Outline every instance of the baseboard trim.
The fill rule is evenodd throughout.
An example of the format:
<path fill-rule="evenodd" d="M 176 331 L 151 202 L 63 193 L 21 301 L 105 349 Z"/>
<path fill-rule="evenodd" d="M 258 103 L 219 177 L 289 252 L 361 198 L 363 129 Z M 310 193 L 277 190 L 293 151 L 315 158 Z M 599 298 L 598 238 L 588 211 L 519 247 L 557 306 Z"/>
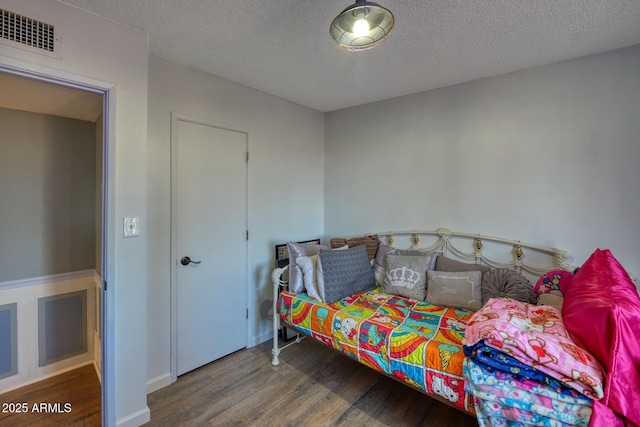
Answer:
<path fill-rule="evenodd" d="M 135 412 L 117 420 L 116 426 L 121 427 L 138 427 L 150 421 L 150 412 L 149 408 L 145 404 L 145 408 Z"/>
<path fill-rule="evenodd" d="M 93 365 L 99 381 L 102 386 L 102 384 L 101 369 L 96 360 L 94 360 Z"/>
<path fill-rule="evenodd" d="M 265 333 L 263 333 L 258 335 L 254 335 L 252 344 L 250 342 L 248 347 L 253 347 L 258 345 L 273 338 L 273 334 L 271 330 L 270 330 Z"/>
<path fill-rule="evenodd" d="M 152 379 L 147 382 L 147 394 L 149 394 L 171 384 L 171 376 L 170 372 L 165 374 L 161 375 Z"/>

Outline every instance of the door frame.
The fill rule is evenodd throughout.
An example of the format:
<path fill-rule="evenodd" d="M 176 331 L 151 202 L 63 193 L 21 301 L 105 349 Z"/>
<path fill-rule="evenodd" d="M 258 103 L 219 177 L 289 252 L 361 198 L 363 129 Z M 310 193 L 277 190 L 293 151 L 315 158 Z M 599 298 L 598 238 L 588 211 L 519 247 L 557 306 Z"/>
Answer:
<path fill-rule="evenodd" d="M 175 201 L 177 190 L 176 174 L 177 166 L 178 124 L 181 121 L 200 125 L 209 126 L 225 130 L 246 134 L 246 143 L 247 153 L 250 153 L 250 133 L 246 129 L 190 115 L 171 111 L 171 171 L 170 175 L 171 195 L 171 221 L 170 248 L 170 367 L 171 384 L 177 380 L 178 365 L 177 322 L 177 271 L 179 255 L 177 251 L 177 207 Z M 250 297 L 249 286 L 250 281 L 249 277 L 250 239 L 246 239 L 246 255 L 244 263 L 246 281 L 245 285 L 246 307 L 248 314 Z M 247 157 L 246 170 L 246 230 L 250 231 L 250 183 L 249 163 Z M 250 343 L 250 332 L 249 321 L 251 317 L 247 315 L 245 338 L 245 348 Z"/>
<path fill-rule="evenodd" d="M 103 284 L 115 276 L 115 240 L 116 232 L 114 192 L 115 186 L 115 142 L 116 92 L 117 86 L 111 83 L 23 61 L 3 57 L 4 62 L 0 64 L 0 72 L 99 94 L 103 96 L 102 191 L 102 259 L 101 274 L 103 283 L 100 307 L 101 349 L 101 406 L 102 426 L 115 425 L 115 358 L 114 346 L 115 338 L 115 301 L 113 284 L 105 290 Z"/>

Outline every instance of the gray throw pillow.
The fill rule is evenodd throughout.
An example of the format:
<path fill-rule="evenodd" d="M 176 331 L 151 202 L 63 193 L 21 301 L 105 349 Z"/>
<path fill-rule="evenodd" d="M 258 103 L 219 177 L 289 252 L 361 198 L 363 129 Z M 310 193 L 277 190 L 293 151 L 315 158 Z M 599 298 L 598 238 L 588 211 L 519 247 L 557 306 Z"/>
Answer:
<path fill-rule="evenodd" d="M 428 280 L 426 301 L 432 304 L 439 306 L 459 308 L 475 311 L 479 310 L 482 306 L 481 290 L 482 280 L 482 273 L 478 271 L 452 272 L 437 271 L 428 271 Z"/>
<path fill-rule="evenodd" d="M 361 245 L 352 248 L 341 250 L 332 250 L 320 249 L 317 264 L 317 280 L 319 293 L 323 301 L 330 304 L 340 300 L 350 295 L 366 291 L 373 288 L 375 284 L 375 280 L 367 254 L 366 246 Z"/>
<path fill-rule="evenodd" d="M 387 294 L 398 295 L 417 300 L 424 300 L 425 296 L 426 280 L 426 271 L 432 256 L 424 255 L 397 255 L 390 253 L 386 255 L 386 265 L 382 287 L 382 292 Z"/>
<path fill-rule="evenodd" d="M 419 250 L 409 250 L 398 249 L 384 244 L 380 244 L 377 251 L 376 256 L 372 263 L 372 267 L 377 283 L 382 285 L 385 273 L 386 257 L 388 254 L 399 255 L 405 255 L 418 256 L 431 255 L 431 257 L 427 269 L 434 270 L 437 257 L 443 253 L 439 252 L 430 252 Z"/>
<path fill-rule="evenodd" d="M 429 270 L 434 270 L 435 268 L 437 258 L 443 253 L 441 252 L 426 251 L 421 249 L 395 249 L 393 252 L 394 255 L 403 255 L 418 256 L 429 255 L 430 259 L 427 268 Z"/>
<path fill-rule="evenodd" d="M 373 261 L 371 265 L 372 270 L 376 279 L 376 283 L 381 284 L 384 277 L 386 256 L 391 253 L 396 249 L 384 244 L 380 244 L 377 251 L 376 256 Z"/>
<path fill-rule="evenodd" d="M 496 269 L 486 273 L 482 280 L 482 300 L 484 305 L 490 298 L 499 297 L 514 299 L 525 303 L 536 304 L 537 296 L 534 287 L 526 277 L 516 270 L 503 268 L 504 269 Z"/>

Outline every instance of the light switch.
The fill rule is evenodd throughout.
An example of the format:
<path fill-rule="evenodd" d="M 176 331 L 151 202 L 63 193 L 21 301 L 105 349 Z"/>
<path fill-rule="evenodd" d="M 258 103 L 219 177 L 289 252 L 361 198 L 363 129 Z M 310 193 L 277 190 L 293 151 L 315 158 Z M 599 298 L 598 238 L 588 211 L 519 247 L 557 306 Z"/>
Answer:
<path fill-rule="evenodd" d="M 136 237 L 139 235 L 138 232 L 138 218 L 136 217 L 125 217 L 123 222 L 124 224 L 124 236 L 125 238 L 132 237 Z"/>

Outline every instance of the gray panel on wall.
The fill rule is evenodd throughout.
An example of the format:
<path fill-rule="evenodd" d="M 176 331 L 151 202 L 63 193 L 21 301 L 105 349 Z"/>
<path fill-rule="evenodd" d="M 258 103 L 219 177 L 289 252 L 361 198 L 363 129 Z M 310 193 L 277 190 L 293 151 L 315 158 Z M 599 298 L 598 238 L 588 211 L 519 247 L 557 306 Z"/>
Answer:
<path fill-rule="evenodd" d="M 38 344 L 39 366 L 44 366 L 51 363 L 86 352 L 87 348 L 87 290 L 40 298 L 38 300 Z"/>
<path fill-rule="evenodd" d="M 17 303 L 6 304 L 0 305 L 0 379 L 1 379 L 17 374 Z"/>

